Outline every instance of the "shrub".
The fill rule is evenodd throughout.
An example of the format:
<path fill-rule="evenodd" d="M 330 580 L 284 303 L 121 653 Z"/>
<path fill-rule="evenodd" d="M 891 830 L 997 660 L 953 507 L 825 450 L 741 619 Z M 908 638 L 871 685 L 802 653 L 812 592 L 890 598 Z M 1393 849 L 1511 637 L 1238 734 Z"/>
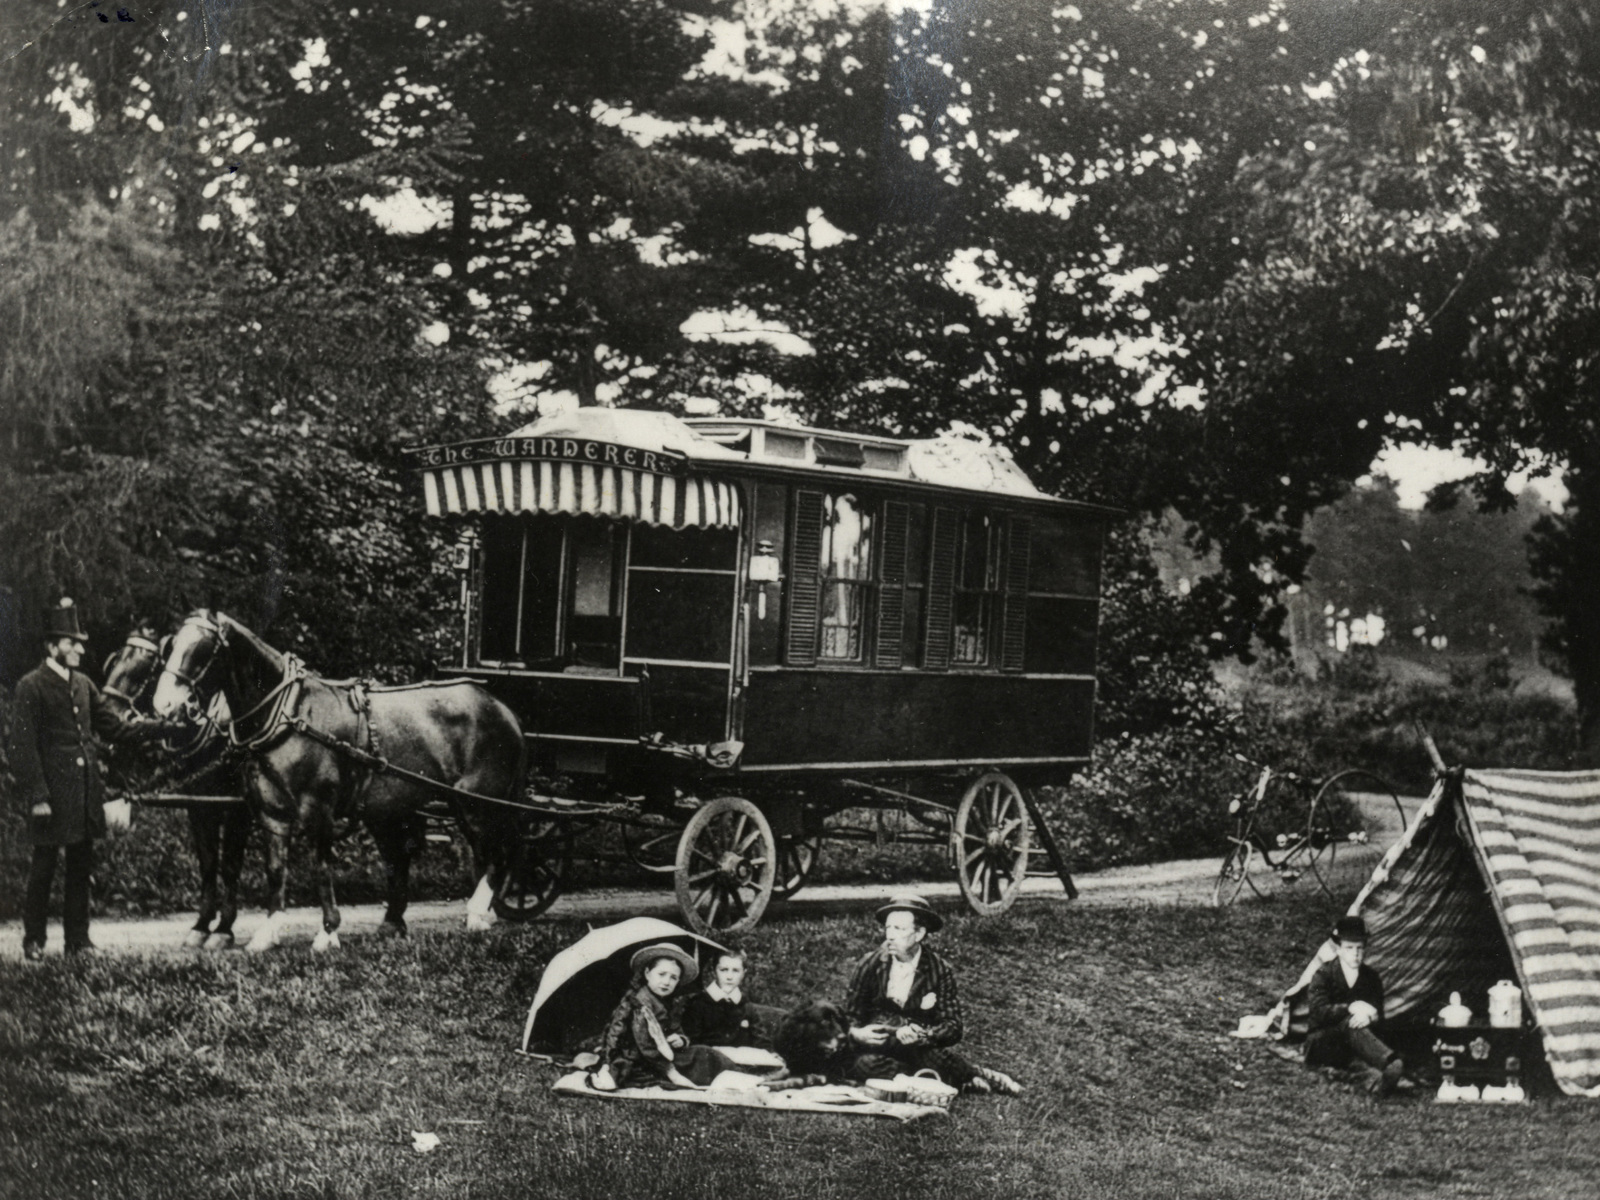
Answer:
<path fill-rule="evenodd" d="M 1094 766 L 1065 787 L 1039 789 L 1038 802 L 1074 871 L 1218 854 L 1225 844 L 1226 805 L 1247 781 L 1247 772 L 1232 756 L 1232 737 L 1221 732 L 1178 727 L 1145 734 L 1126 733 L 1099 746 Z"/>
<path fill-rule="evenodd" d="M 1342 767 L 1361 766 L 1384 776 L 1402 793 L 1425 794 L 1431 786 L 1432 768 L 1419 731 L 1428 730 L 1448 763 L 1487 768 L 1572 769 L 1572 753 L 1576 743 L 1576 714 L 1571 704 L 1550 696 L 1518 693 L 1506 685 L 1505 664 L 1491 657 L 1481 668 L 1453 668 L 1451 683 L 1395 682 L 1369 666 L 1330 670 L 1318 681 L 1260 673 L 1241 696 L 1243 730 L 1259 756 L 1271 761 L 1298 760 L 1313 774 L 1327 774 Z"/>

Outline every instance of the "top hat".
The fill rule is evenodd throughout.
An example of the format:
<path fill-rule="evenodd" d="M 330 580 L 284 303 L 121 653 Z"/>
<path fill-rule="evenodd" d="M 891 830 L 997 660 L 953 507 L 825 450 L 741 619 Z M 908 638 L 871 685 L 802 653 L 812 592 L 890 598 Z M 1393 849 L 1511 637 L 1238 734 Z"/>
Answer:
<path fill-rule="evenodd" d="M 45 638 L 52 641 L 61 638 L 70 638 L 80 642 L 85 642 L 87 638 L 79 623 L 78 612 L 71 599 L 63 597 L 57 606 L 48 610 L 45 619 Z"/>
<path fill-rule="evenodd" d="M 918 917 L 924 928 L 931 932 L 936 932 L 942 927 L 943 919 L 929 904 L 923 897 L 912 894 L 902 894 L 891 898 L 889 902 L 876 910 L 876 916 L 880 922 L 884 921 L 890 913 L 899 911 L 911 913 Z"/>
<path fill-rule="evenodd" d="M 642 947 L 631 956 L 630 969 L 637 973 L 655 961 L 664 958 L 670 959 L 678 963 L 682 970 L 680 983 L 686 984 L 695 980 L 698 974 L 698 966 L 694 958 L 677 946 L 670 943 L 658 943 Z"/>
<path fill-rule="evenodd" d="M 1338 942 L 1363 943 L 1368 942 L 1368 932 L 1363 918 L 1355 915 L 1348 915 L 1339 918 L 1334 929 L 1334 940 Z"/>

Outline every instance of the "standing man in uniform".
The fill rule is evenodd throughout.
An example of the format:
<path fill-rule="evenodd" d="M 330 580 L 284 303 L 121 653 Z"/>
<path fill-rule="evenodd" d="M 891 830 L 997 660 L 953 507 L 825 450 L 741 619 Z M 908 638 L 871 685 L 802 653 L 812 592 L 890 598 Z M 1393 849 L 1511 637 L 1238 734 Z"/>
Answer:
<path fill-rule="evenodd" d="M 21 800 L 28 812 L 28 827 L 33 853 L 24 911 L 24 957 L 31 962 L 44 956 L 49 896 L 61 850 L 65 851 L 63 919 L 65 951 L 70 956 L 92 950 L 89 934 L 89 884 L 93 861 L 93 840 L 105 834 L 104 790 L 93 736 L 158 738 L 173 726 L 165 721 L 140 717 L 122 718 L 105 704 L 96 685 L 77 669 L 86 641 L 73 602 L 65 598 L 46 617 L 44 662 L 17 682 L 10 760 Z"/>

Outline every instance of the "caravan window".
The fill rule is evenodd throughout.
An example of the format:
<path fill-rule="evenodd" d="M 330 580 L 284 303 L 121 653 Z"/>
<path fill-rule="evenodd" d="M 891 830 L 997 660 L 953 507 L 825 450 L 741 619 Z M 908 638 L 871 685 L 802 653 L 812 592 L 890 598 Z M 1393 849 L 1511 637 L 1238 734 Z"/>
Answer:
<path fill-rule="evenodd" d="M 874 533 L 874 516 L 851 494 L 823 496 L 820 634 L 819 657 L 826 661 L 861 662 L 870 587 Z"/>
<path fill-rule="evenodd" d="M 953 622 L 952 663 L 960 665 L 984 665 L 990 661 L 994 615 L 1001 587 L 1000 522 L 987 514 L 976 512 L 967 514 L 958 531 Z"/>
<path fill-rule="evenodd" d="M 482 526 L 478 661 L 555 670 L 616 670 L 620 669 L 622 595 L 627 532 L 624 526 L 589 518 L 513 517 L 489 516 Z"/>

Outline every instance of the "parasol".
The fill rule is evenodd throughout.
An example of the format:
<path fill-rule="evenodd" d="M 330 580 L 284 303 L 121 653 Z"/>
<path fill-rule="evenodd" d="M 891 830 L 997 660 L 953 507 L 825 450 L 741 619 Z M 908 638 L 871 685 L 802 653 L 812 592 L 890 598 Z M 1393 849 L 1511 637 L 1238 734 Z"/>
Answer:
<path fill-rule="evenodd" d="M 567 1050 L 587 1035 L 600 1032 L 631 981 L 629 961 L 634 950 L 664 940 L 698 956 L 701 947 L 721 953 L 725 947 L 662 919 L 638 917 L 593 930 L 551 958 L 543 973 L 525 1025 L 521 1049 L 528 1050 L 530 1043 Z"/>

